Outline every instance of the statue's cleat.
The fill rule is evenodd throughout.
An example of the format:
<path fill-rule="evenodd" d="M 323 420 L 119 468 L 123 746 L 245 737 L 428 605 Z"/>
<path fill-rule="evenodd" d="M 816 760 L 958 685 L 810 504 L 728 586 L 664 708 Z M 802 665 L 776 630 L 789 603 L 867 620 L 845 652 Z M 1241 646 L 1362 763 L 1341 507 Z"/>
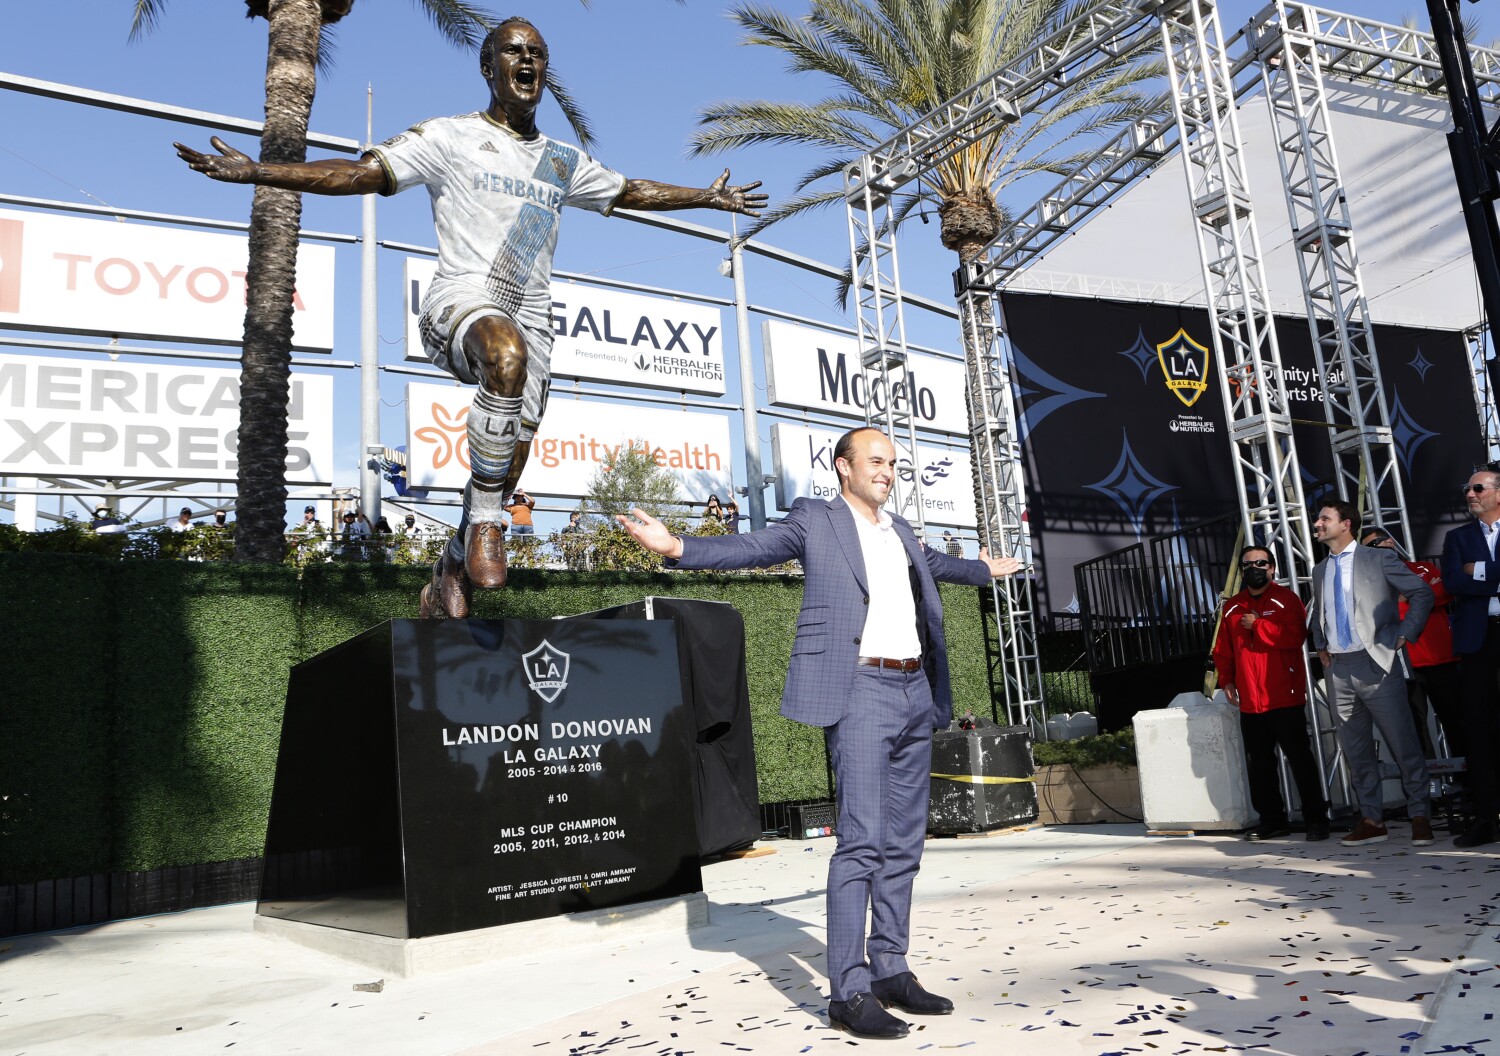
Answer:
<path fill-rule="evenodd" d="M 450 561 L 445 553 L 434 563 L 432 580 L 421 589 L 419 614 L 422 619 L 464 618 L 469 615 L 471 599 L 471 586 L 462 564 Z"/>
<path fill-rule="evenodd" d="M 492 589 L 505 586 L 507 567 L 503 524 L 496 522 L 476 522 L 468 525 L 464 566 L 469 581 L 483 589 Z"/>

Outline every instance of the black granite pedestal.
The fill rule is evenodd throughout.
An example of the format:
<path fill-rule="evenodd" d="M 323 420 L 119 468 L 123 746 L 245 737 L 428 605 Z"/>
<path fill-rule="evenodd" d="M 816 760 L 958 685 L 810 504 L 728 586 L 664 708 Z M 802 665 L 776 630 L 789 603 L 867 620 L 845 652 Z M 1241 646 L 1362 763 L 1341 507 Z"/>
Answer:
<path fill-rule="evenodd" d="M 636 620 L 488 621 L 389 621 L 292 669 L 267 837 L 260 915 L 399 939 L 415 939 L 659 900 L 701 891 L 692 795 L 693 724 L 682 699 L 675 630 L 671 623 Z"/>
<path fill-rule="evenodd" d="M 999 828 L 1031 822 L 1038 817 L 1038 804 L 1028 730 L 1025 726 L 1003 727 L 989 725 L 973 730 L 949 729 L 934 733 L 928 828 L 929 833 L 944 835 L 985 832 Z"/>

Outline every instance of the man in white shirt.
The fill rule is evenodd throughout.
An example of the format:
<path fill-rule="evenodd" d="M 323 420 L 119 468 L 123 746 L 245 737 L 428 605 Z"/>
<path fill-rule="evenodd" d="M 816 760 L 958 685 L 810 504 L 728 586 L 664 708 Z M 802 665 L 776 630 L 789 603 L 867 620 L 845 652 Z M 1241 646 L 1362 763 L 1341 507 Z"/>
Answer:
<path fill-rule="evenodd" d="M 170 529 L 174 532 L 186 532 L 192 527 L 191 520 L 191 509 L 188 507 L 181 507 L 179 514 L 178 519 L 169 525 Z"/>
<path fill-rule="evenodd" d="M 488 34 L 480 54 L 480 70 L 490 87 L 490 105 L 483 112 L 422 122 L 365 153 L 359 160 L 333 159 L 293 164 L 260 164 L 214 137 L 215 155 L 174 144 L 189 166 L 223 182 L 259 184 L 328 195 L 391 194 L 420 184 L 429 188 L 439 243 L 438 272 L 424 300 L 420 329 L 428 355 L 443 369 L 478 388 L 466 422 L 471 475 L 459 529 L 422 592 L 422 617 L 466 617 L 471 585 L 494 589 L 505 583 L 504 507 L 520 476 L 545 405 L 550 375 L 550 270 L 564 204 L 609 214 L 613 209 L 670 210 L 702 207 L 754 215 L 768 200 L 755 183 L 730 187 L 728 170 L 708 188 L 695 189 L 624 177 L 605 168 L 575 147 L 541 134 L 534 117 L 546 83 L 549 55 L 541 34 L 524 18 L 508 18 Z"/>
<path fill-rule="evenodd" d="M 1379 766 L 1372 729 L 1377 726 L 1400 771 L 1414 846 L 1432 845 L 1428 777 L 1425 758 L 1407 700 L 1406 679 L 1410 667 L 1403 648 L 1418 637 L 1434 605 L 1433 591 L 1389 549 L 1359 546 L 1354 540 L 1361 521 L 1354 505 L 1341 500 L 1325 503 L 1314 523 L 1314 535 L 1329 548 L 1328 556 L 1313 569 L 1309 633 L 1324 668 L 1328 697 L 1338 719 L 1336 730 L 1362 819 L 1340 842 L 1347 847 L 1375 844 L 1387 841 Z M 1404 620 L 1400 615 L 1398 595 L 1407 598 L 1408 609 Z"/>
<path fill-rule="evenodd" d="M 950 1014 L 953 1001 L 925 990 L 908 966 L 911 897 L 926 829 L 933 729 L 949 726 L 953 709 L 937 581 L 983 585 L 1022 567 L 1015 557 L 993 558 L 982 548 L 976 561 L 959 560 L 920 544 L 907 521 L 884 510 L 897 470 L 894 445 L 874 428 L 857 428 L 841 436 L 833 452 L 842 491 L 832 500 L 798 498 L 783 521 L 751 534 L 680 538 L 638 509 L 619 519 L 637 542 L 682 567 L 704 569 L 767 567 L 796 558 L 803 566 L 806 581 L 780 710 L 785 717 L 825 729 L 838 797 L 837 847 L 830 861 L 827 886 L 829 1025 L 864 1038 L 899 1038 L 909 1033 L 909 1024 L 885 1011 L 889 1005 L 914 1014 Z"/>

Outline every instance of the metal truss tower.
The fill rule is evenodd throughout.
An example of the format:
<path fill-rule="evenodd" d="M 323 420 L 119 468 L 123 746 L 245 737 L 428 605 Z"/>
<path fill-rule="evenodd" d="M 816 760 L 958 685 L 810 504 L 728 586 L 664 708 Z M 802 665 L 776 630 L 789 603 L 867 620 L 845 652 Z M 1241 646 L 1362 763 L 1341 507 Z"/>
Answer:
<path fill-rule="evenodd" d="M 1292 589 L 1301 590 L 1315 562 L 1304 502 L 1300 472 L 1257 229 L 1248 186 L 1229 63 L 1214 0 L 1187 0 L 1160 7 L 1161 32 L 1188 181 L 1190 201 L 1208 296 L 1213 345 L 1225 407 L 1246 538 L 1274 548 L 1281 571 Z"/>
<path fill-rule="evenodd" d="M 1322 53 L 1308 32 L 1320 13 L 1306 5 L 1277 0 L 1251 27 L 1252 43 L 1259 56 L 1283 182 L 1331 445 L 1339 497 L 1356 503 L 1366 522 L 1393 532 L 1408 553 L 1414 553 L 1398 457 L 1391 426 L 1346 195 L 1332 136 L 1322 72 Z"/>
<path fill-rule="evenodd" d="M 896 510 L 915 524 L 919 537 L 925 535 L 925 513 L 921 492 L 922 467 L 917 448 L 911 388 L 908 382 L 908 359 L 895 230 L 890 197 L 899 182 L 886 173 L 879 172 L 868 156 L 845 171 L 854 295 L 857 307 L 856 329 L 864 384 L 864 412 L 866 424 L 883 430 L 896 447 L 898 468 L 890 496 Z M 915 162 L 902 168 L 915 170 Z"/>

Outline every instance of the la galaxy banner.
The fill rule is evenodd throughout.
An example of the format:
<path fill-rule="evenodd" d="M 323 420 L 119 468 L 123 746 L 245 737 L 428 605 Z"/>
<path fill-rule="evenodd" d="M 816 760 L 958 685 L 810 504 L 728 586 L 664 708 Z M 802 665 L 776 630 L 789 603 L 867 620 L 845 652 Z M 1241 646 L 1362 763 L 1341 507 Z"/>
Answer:
<path fill-rule="evenodd" d="M 1199 309 L 1031 294 L 1005 294 L 1004 308 L 1019 381 L 1016 406 L 1028 481 L 1029 519 L 1043 576 L 1044 607 L 1051 612 L 1075 611 L 1073 565 L 1137 542 L 1238 509 L 1238 497 L 1208 315 Z M 1417 551 L 1425 556 L 1439 552 L 1443 534 L 1460 508 L 1457 485 L 1483 457 L 1463 337 L 1452 332 L 1376 326 L 1376 344 Z M 1342 377 L 1318 377 L 1306 320 L 1280 317 L 1275 323 L 1295 436 L 1309 504 L 1333 494 L 1333 465 L 1322 402 L 1327 386 L 1341 384 Z"/>

